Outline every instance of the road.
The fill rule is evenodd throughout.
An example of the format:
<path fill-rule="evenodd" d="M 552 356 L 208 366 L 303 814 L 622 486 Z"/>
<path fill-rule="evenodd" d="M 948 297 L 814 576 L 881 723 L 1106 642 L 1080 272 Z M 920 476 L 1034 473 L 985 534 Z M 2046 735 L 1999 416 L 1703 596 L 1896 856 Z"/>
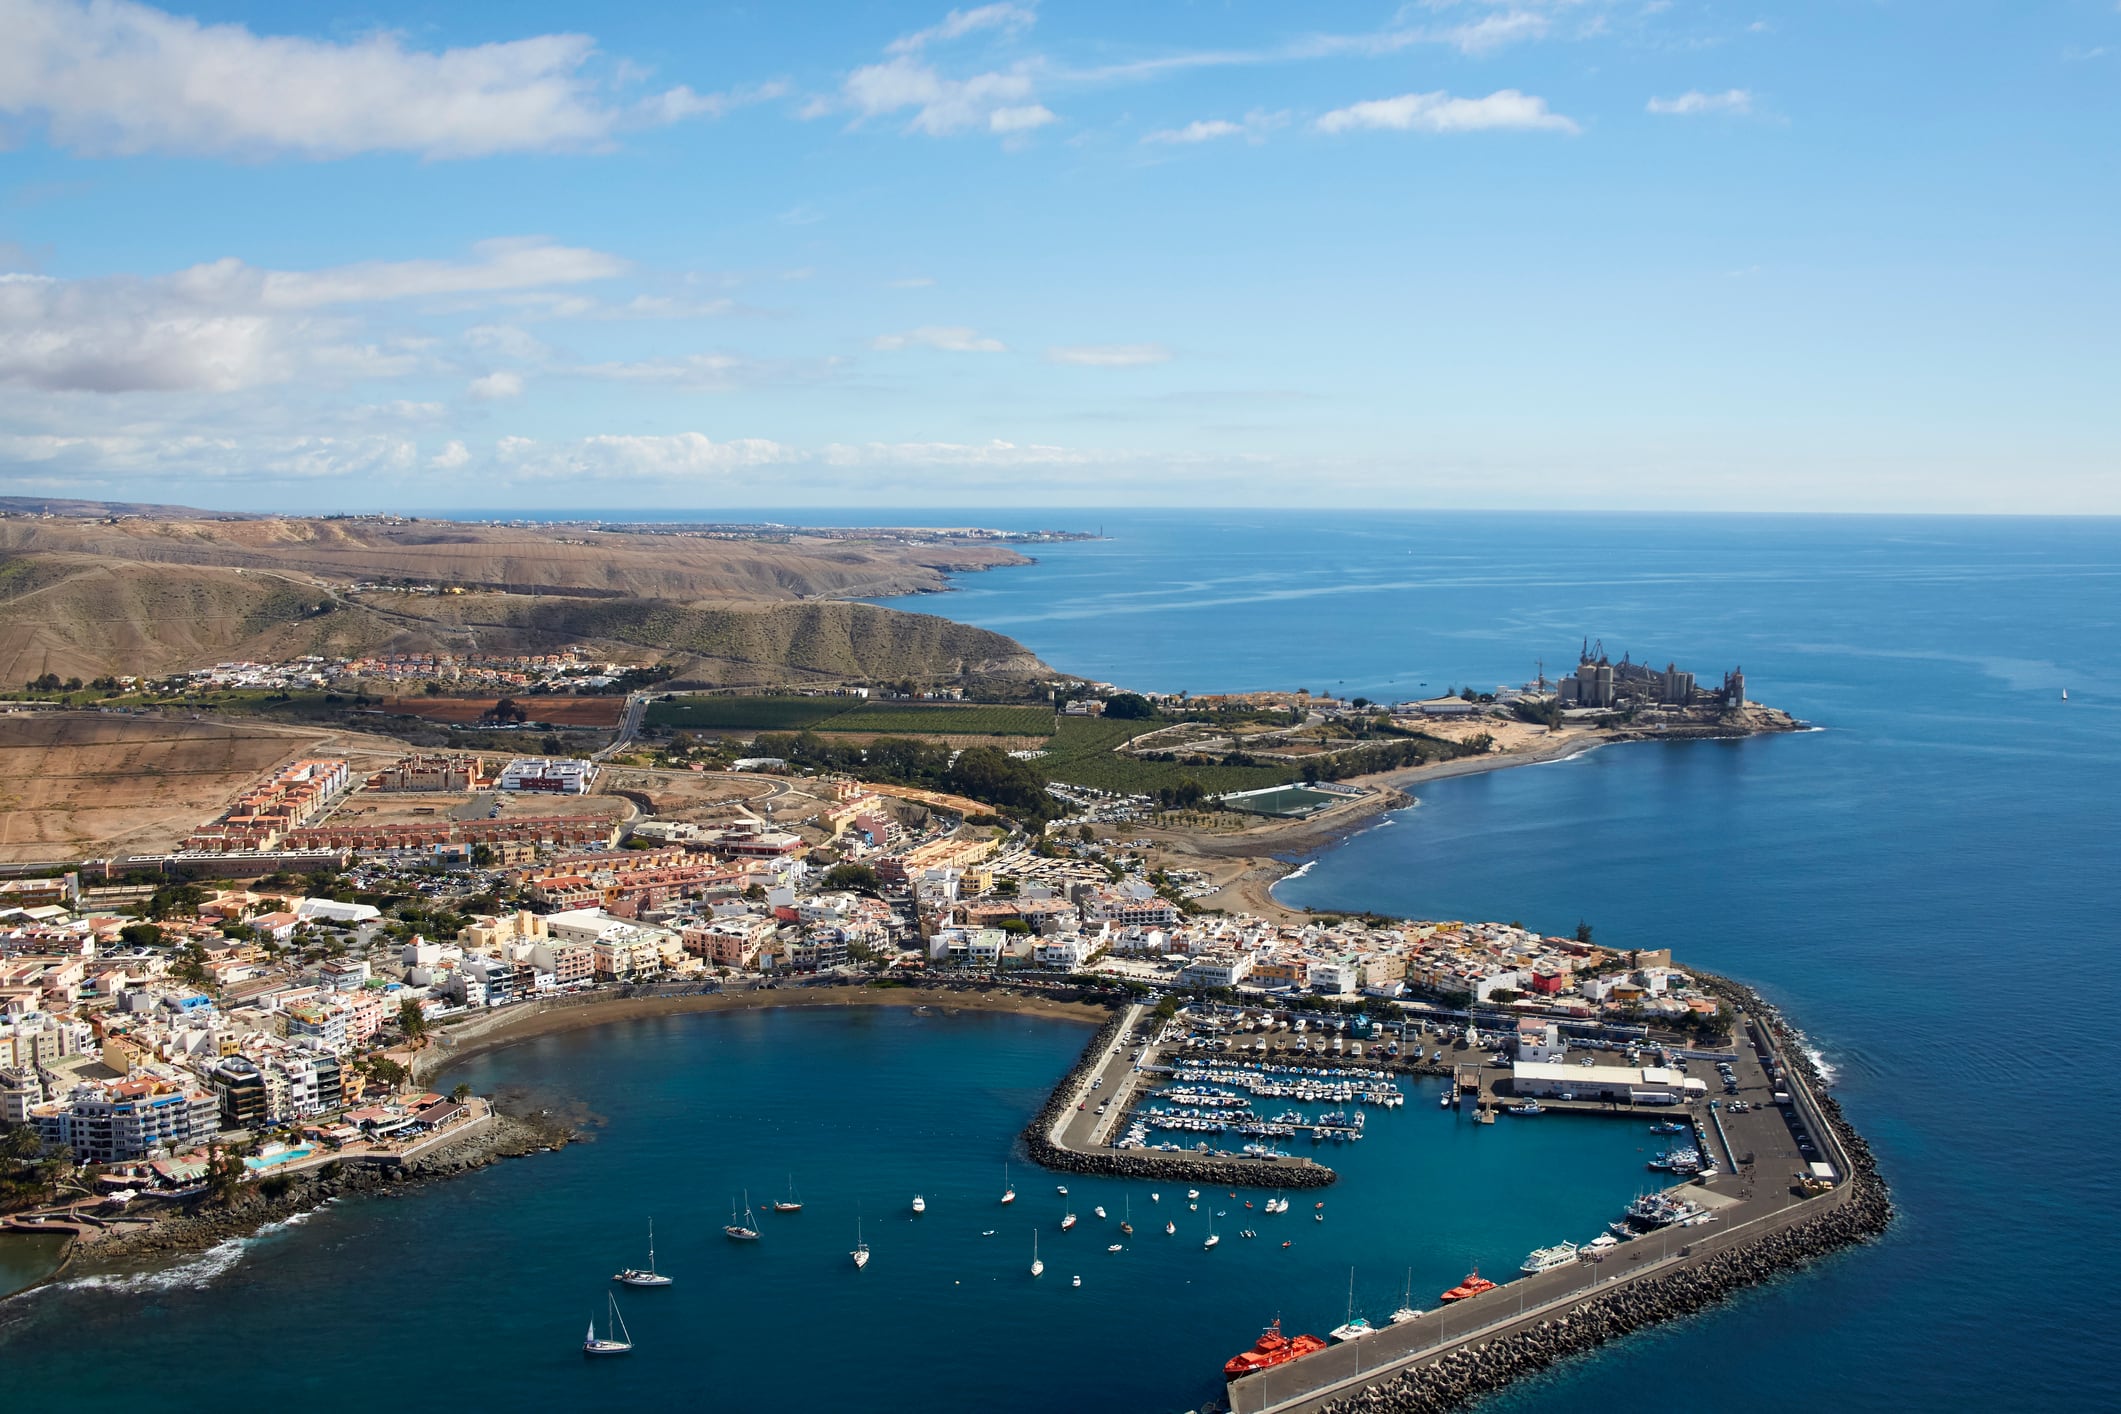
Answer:
<path fill-rule="evenodd" d="M 591 760 L 604 761 L 627 746 L 637 734 L 642 724 L 648 702 L 648 695 L 641 693 L 630 694 L 620 720 L 617 733 L 612 742 L 592 755 Z"/>

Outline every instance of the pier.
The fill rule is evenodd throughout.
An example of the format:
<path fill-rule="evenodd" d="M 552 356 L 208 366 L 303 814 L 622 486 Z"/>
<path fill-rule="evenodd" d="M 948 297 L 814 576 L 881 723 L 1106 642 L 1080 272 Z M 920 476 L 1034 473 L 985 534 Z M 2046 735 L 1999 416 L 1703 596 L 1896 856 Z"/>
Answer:
<path fill-rule="evenodd" d="M 1763 1102 L 1739 1115 L 1719 1104 L 1690 1115 L 1702 1136 L 1712 1126 L 1730 1164 L 1716 1178 L 1671 1189 L 1710 1210 L 1709 1226 L 1671 1226 L 1638 1236 L 1592 1259 L 1505 1283 L 1490 1291 L 1228 1384 L 1230 1414 L 1325 1414 L 1345 1410 L 1432 1409 L 1477 1398 L 1560 1357 L 1697 1307 L 1783 1268 L 1881 1229 L 1891 1211 L 1865 1149 L 1819 1098 L 1805 1064 L 1765 1008 L 1751 997 L 1739 1023 L 1756 1043 L 1738 1054 L 1741 1093 Z M 1837 1179 L 1832 1188 L 1816 1193 L 1793 1181 L 1815 1161 L 1830 1164 Z"/>

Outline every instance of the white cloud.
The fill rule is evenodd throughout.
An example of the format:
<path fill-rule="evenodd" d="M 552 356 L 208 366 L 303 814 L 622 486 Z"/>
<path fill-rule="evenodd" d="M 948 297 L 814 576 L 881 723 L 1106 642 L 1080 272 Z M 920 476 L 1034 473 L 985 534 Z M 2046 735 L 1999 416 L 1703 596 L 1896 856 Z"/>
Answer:
<path fill-rule="evenodd" d="M 473 379 L 467 389 L 469 396 L 478 401 L 502 401 L 520 396 L 524 389 L 524 380 L 520 375 L 511 371 L 501 370 Z"/>
<path fill-rule="evenodd" d="M 1006 351 L 1006 346 L 1000 340 L 980 335 L 976 330 L 963 326 L 923 326 L 905 333 L 882 335 L 872 340 L 872 348 L 878 351 L 889 352 L 915 348 L 925 348 L 948 352 L 969 353 L 998 353 Z"/>
<path fill-rule="evenodd" d="M 429 466 L 439 470 L 452 470 L 462 467 L 471 461 L 471 455 L 465 444 L 459 440 L 450 440 L 442 449 L 429 459 Z"/>
<path fill-rule="evenodd" d="M 440 158 L 599 147 L 627 127 L 665 124 L 773 96 L 771 87 L 704 96 L 682 86 L 628 102 L 619 98 L 594 71 L 595 43 L 585 35 L 557 34 L 436 51 L 408 49 L 398 34 L 380 31 L 347 43 L 258 34 L 239 24 L 206 24 L 125 0 L 0 0 L 0 112 L 41 118 L 54 143 L 96 156 L 160 153 L 331 158 L 384 150 Z"/>
<path fill-rule="evenodd" d="M 1035 24 L 1036 14 L 1032 7 L 1011 3 L 993 3 L 966 10 L 951 10 L 943 21 L 932 27 L 904 36 L 887 46 L 887 54 L 906 54 L 916 52 L 933 42 L 947 42 L 975 32 L 998 29 L 1013 33 Z"/>
<path fill-rule="evenodd" d="M 749 438 L 717 442 L 698 432 L 664 435 L 598 435 L 552 445 L 518 437 L 505 437 L 497 445 L 497 456 L 503 465 L 526 478 L 588 477 L 599 479 L 697 480 L 792 461 L 799 454 L 770 439 Z"/>
<path fill-rule="evenodd" d="M 1711 94 L 1695 90 L 1670 98 L 1650 98 L 1645 109 L 1651 114 L 1688 116 L 1710 114 L 1746 115 L 1753 112 L 1754 98 L 1750 91 L 1733 88 L 1720 93 Z"/>
<path fill-rule="evenodd" d="M 1197 120 L 1178 128 L 1153 131 L 1141 138 L 1144 144 L 1188 145 L 1235 137 L 1245 137 L 1255 143 L 1263 140 L 1266 133 L 1285 124 L 1289 118 L 1286 112 L 1268 112 L 1253 110 L 1241 123 L 1222 119 Z"/>
<path fill-rule="evenodd" d="M 0 462 L 50 470 L 79 480 L 120 476 L 201 478 L 282 482 L 291 479 L 317 480 L 389 477 L 417 465 L 417 445 L 406 439 L 386 436 L 346 437 L 316 435 L 255 438 L 193 435 L 162 436 L 123 432 L 94 435 L 0 434 Z"/>
<path fill-rule="evenodd" d="M 308 371 L 341 378 L 398 376 L 417 367 L 423 350 L 417 342 L 362 344 L 339 307 L 432 296 L 497 297 L 535 286 L 598 280 L 620 274 L 626 263 L 599 252 L 522 240 L 481 242 L 470 261 L 369 262 L 309 272 L 272 271 L 227 258 L 158 277 L 104 277 L 67 281 L 38 276 L 0 275 L 0 385 L 11 383 L 50 390 L 224 392 L 292 379 Z"/>
<path fill-rule="evenodd" d="M 981 129 L 1000 134 L 1018 133 L 1055 121 L 1055 114 L 1033 100 L 1034 82 L 1028 68 L 987 72 L 963 79 L 946 78 L 931 64 L 904 55 L 854 70 L 843 83 L 843 103 L 857 114 L 857 120 L 913 110 L 907 129 L 934 137 Z"/>
<path fill-rule="evenodd" d="M 1539 130 L 1575 133 L 1581 130 L 1573 120 L 1550 111 L 1544 99 L 1507 88 L 1481 98 L 1458 98 L 1441 91 L 1407 94 L 1395 98 L 1362 102 L 1326 113 L 1317 120 L 1317 129 L 1331 134 L 1357 130 L 1382 130 L 1448 133 L 1494 130 Z"/>
<path fill-rule="evenodd" d="M 1053 362 L 1078 366 L 1108 368 L 1138 367 L 1166 363 L 1172 358 L 1171 351 L 1163 345 L 1154 343 L 1057 346 L 1047 350 L 1047 358 Z"/>

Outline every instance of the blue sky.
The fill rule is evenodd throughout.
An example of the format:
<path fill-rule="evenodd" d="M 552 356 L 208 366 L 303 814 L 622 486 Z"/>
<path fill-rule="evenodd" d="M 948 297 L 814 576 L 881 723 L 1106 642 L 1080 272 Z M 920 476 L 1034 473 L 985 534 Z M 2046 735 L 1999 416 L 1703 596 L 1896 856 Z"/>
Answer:
<path fill-rule="evenodd" d="M 114 0 L 0 0 L 0 494 L 93 496 L 243 508 L 1231 505 L 2121 512 L 2121 141 L 2121 2 L 1475 0 L 939 5 L 198 4 L 168 11 Z"/>

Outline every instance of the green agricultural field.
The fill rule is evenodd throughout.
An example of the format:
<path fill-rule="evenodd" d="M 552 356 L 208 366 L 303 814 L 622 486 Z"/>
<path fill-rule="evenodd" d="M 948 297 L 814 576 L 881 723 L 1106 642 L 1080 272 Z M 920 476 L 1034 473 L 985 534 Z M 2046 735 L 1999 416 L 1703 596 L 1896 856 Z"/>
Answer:
<path fill-rule="evenodd" d="M 861 705 L 861 699 L 848 697 L 691 696 L 650 703 L 645 717 L 649 726 L 685 730 L 782 731 L 813 729 Z"/>
<path fill-rule="evenodd" d="M 1035 763 L 1054 781 L 1101 790 L 1144 794 L 1194 781 L 1211 794 L 1273 786 L 1297 779 L 1299 772 L 1287 766 L 1236 767 L 1216 765 L 1198 766 L 1146 761 L 1116 753 L 1115 748 L 1160 723 L 1064 717 L 1046 755 Z"/>
<path fill-rule="evenodd" d="M 880 702 L 860 705 L 816 728 L 828 732 L 869 732 L 898 735 L 972 735 L 1048 737 L 1055 731 L 1055 714 L 1048 708 L 970 704 L 966 705 Z"/>

